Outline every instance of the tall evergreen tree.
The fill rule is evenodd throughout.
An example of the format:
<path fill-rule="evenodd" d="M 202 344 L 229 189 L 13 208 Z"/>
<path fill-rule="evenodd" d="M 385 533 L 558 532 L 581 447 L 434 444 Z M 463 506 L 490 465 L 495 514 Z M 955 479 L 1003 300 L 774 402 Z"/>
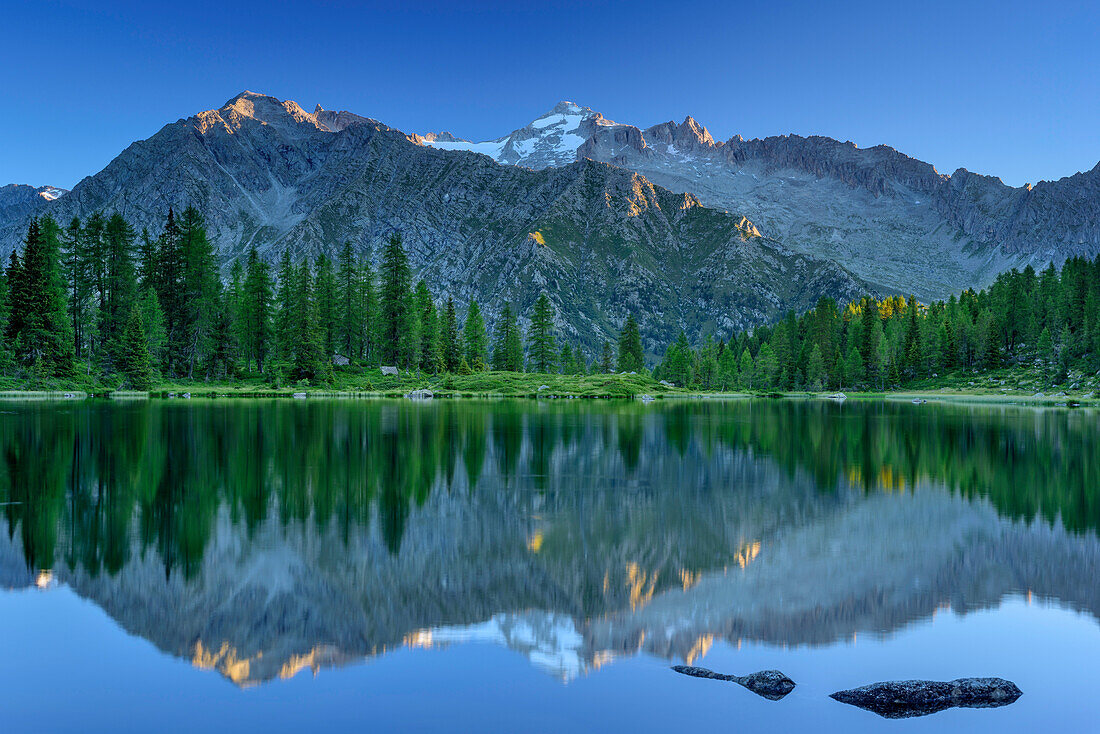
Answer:
<path fill-rule="evenodd" d="M 462 349 L 459 343 L 457 320 L 453 299 L 448 297 L 444 316 L 441 322 L 441 343 L 446 371 L 453 373 L 458 373 L 462 360 Z"/>
<path fill-rule="evenodd" d="M 181 342 L 176 369 L 182 374 L 193 377 L 197 366 L 201 367 L 213 353 L 216 344 L 215 333 L 219 317 L 221 282 L 218 277 L 212 247 L 207 236 L 202 215 L 192 206 L 187 206 L 180 220 L 179 242 L 183 260 L 182 286 L 183 296 Z"/>
<path fill-rule="evenodd" d="M 532 372 L 548 373 L 554 371 L 557 354 L 554 333 L 554 318 L 552 306 L 546 294 L 542 293 L 536 301 L 528 333 L 529 352 Z"/>
<path fill-rule="evenodd" d="M 409 334 L 405 333 L 409 325 L 410 280 L 411 276 L 407 255 L 403 247 L 400 233 L 395 232 L 384 247 L 380 271 L 381 289 L 379 309 L 379 344 L 381 360 L 384 365 L 409 366 L 400 362 L 403 355 L 406 359 L 416 351 L 409 349 Z"/>
<path fill-rule="evenodd" d="M 40 376 L 63 377 L 70 375 L 73 367 L 74 350 L 61 257 L 60 227 L 50 216 L 33 221 L 29 227 L 21 260 L 13 256 L 8 275 L 12 308 L 8 324 L 8 334 L 16 363 Z"/>
<path fill-rule="evenodd" d="M 488 369 L 488 347 L 485 323 L 477 301 L 472 301 L 468 310 L 463 330 L 464 357 L 470 369 L 475 372 L 480 372 Z"/>
<path fill-rule="evenodd" d="M 315 296 L 318 321 L 318 328 L 323 349 L 329 360 L 336 351 L 338 331 L 338 305 L 339 300 L 337 288 L 336 277 L 331 260 L 323 253 L 316 259 L 316 291 Z"/>
<path fill-rule="evenodd" d="M 151 386 L 152 373 L 145 329 L 140 304 L 133 304 L 119 340 L 116 355 L 117 370 L 124 376 L 128 385 L 135 390 L 146 390 Z"/>
<path fill-rule="evenodd" d="M 361 280 L 359 265 L 350 241 L 346 241 L 341 249 L 336 277 L 336 319 L 335 350 L 349 359 L 356 359 L 362 357 L 362 326 L 360 322 L 363 316 L 360 296 Z"/>
<path fill-rule="evenodd" d="M 644 355 L 642 346 L 639 326 L 633 315 L 629 314 L 620 335 L 618 355 L 618 370 L 629 372 L 640 371 L 644 365 Z"/>
<path fill-rule="evenodd" d="M 614 370 L 613 353 L 612 348 L 609 342 L 605 340 L 602 345 L 598 371 L 602 373 L 610 373 Z"/>
<path fill-rule="evenodd" d="M 242 347 L 245 370 L 251 370 L 253 365 L 260 373 L 265 371 L 265 363 L 272 346 L 272 314 L 274 294 L 274 286 L 268 263 L 260 257 L 254 246 L 249 253 L 245 276 L 242 310 L 243 325 L 242 330 L 243 336 Z"/>
<path fill-rule="evenodd" d="M 509 303 L 505 303 L 495 331 L 493 353 L 493 366 L 495 370 L 522 372 L 523 368 L 523 353 L 522 338 L 516 316 Z"/>

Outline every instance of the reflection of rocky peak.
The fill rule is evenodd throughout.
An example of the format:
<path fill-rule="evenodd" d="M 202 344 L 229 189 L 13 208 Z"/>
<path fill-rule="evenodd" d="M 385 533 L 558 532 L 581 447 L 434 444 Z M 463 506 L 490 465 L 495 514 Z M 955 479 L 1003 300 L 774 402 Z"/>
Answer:
<path fill-rule="evenodd" d="M 990 505 L 924 487 L 910 494 L 816 496 L 805 480 L 790 481 L 767 461 L 721 451 L 650 460 L 642 450 L 635 491 L 570 493 L 568 467 L 593 475 L 580 448 L 555 457 L 550 476 L 562 478 L 539 493 L 522 485 L 505 490 L 498 474 L 485 474 L 473 492 L 439 488 L 409 516 L 400 553 L 390 554 L 374 520 L 369 527 L 282 523 L 275 512 L 251 531 L 222 511 L 201 565 L 189 579 L 177 572 L 166 576 L 157 554 L 134 546 L 131 559 L 116 576 L 60 567 L 58 579 L 102 607 L 128 631 L 145 637 L 162 649 L 244 686 L 377 655 L 395 646 L 438 646 L 477 641 L 506 645 L 555 677 L 569 679 L 638 651 L 692 662 L 716 639 L 761 641 L 778 644 L 825 644 L 860 633 L 892 632 L 948 603 L 959 611 L 996 604 L 1008 594 L 1027 591 L 1100 616 L 1100 596 L 1089 591 L 1100 568 L 1100 543 L 1094 535 L 1071 536 L 1058 526 L 1002 520 Z"/>

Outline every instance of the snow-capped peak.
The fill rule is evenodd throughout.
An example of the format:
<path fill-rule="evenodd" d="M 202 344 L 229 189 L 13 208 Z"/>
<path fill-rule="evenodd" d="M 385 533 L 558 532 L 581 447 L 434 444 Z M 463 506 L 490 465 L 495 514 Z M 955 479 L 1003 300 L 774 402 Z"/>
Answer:
<path fill-rule="evenodd" d="M 67 190 L 51 186 L 45 186 L 40 188 L 37 192 L 39 196 L 47 201 L 52 201 L 57 199 L 66 194 Z"/>
<path fill-rule="evenodd" d="M 566 165 L 577 159 L 578 151 L 600 127 L 616 126 L 614 122 L 607 120 L 599 113 L 570 101 L 560 101 L 554 107 L 525 126 L 502 138 L 478 143 L 469 142 L 458 138 L 447 140 L 440 136 L 421 136 L 420 141 L 430 146 L 448 150 L 464 150 L 486 154 L 498 162 L 536 168 Z"/>

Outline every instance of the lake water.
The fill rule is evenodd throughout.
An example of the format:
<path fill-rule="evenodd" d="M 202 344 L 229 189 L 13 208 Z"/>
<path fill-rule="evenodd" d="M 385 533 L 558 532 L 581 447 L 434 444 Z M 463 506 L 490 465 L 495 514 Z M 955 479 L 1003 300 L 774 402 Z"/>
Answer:
<path fill-rule="evenodd" d="M 0 724 L 3 732 L 388 731 L 516 732 L 705 730 L 868 732 L 1089 731 L 1100 718 L 1096 665 L 1100 657 L 1100 415 L 1086 410 L 809 400 L 608 402 L 584 401 L 310 401 L 11 402 L 0 406 Z M 952 709 L 922 718 L 891 720 L 828 699 L 829 692 L 883 680 L 1000 675 L 1024 690 L 1017 703 L 996 709 Z M 776 667 L 798 682 L 793 694 L 773 703 L 735 684 L 685 677 L 668 669 L 683 661 L 736 675 Z"/>

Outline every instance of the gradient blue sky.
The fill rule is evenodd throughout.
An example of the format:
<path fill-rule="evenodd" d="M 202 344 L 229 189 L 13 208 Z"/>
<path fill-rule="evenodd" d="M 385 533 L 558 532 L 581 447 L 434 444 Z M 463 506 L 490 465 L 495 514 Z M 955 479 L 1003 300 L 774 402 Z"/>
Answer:
<path fill-rule="evenodd" d="M 948 173 L 961 166 L 1017 185 L 1091 169 L 1100 159 L 1100 2 L 826 2 L 610 2 L 464 3 L 242 0 L 177 2 L 106 0 L 4 0 L 0 23 L 0 181 L 68 186 L 99 170 L 128 144 L 181 117 L 215 107 L 245 88 L 312 106 L 352 110 L 413 133 L 445 129 L 471 139 L 494 138 L 523 125 L 562 99 L 571 99 L 616 120 L 644 126 L 692 114 L 718 138 L 820 133 L 866 146 L 885 142 Z"/>

